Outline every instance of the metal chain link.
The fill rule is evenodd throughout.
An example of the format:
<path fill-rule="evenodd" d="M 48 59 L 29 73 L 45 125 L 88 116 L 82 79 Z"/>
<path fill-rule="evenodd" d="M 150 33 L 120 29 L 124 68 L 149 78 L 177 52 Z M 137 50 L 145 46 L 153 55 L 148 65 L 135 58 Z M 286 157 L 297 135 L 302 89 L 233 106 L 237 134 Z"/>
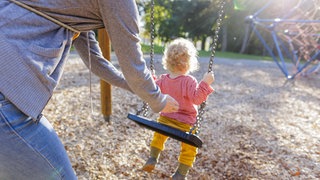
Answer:
<path fill-rule="evenodd" d="M 209 63 L 208 72 L 212 72 L 213 70 L 214 58 L 215 58 L 217 43 L 218 45 L 219 34 L 221 27 L 222 21 L 224 18 L 226 0 L 222 0 L 220 3 L 220 8 L 218 13 L 217 26 L 215 30 L 215 33 L 213 41 L 211 50 L 211 54 Z"/>
<path fill-rule="evenodd" d="M 151 27 L 149 28 L 151 29 L 150 34 L 150 65 L 149 69 L 150 69 L 152 75 L 155 75 L 154 57 L 154 41 L 155 35 L 154 37 L 155 32 L 154 21 L 154 0 L 151 0 L 150 20 L 151 23 L 150 24 Z M 150 109 L 148 103 L 144 102 L 142 107 L 141 109 L 137 111 L 136 115 L 144 115 L 142 116 L 147 117 L 149 109 Z"/>
<path fill-rule="evenodd" d="M 149 116 L 148 115 L 149 110 L 149 106 L 148 103 L 144 102 L 142 108 L 136 112 L 136 115 L 143 115 L 145 117 Z"/>
<path fill-rule="evenodd" d="M 224 17 L 224 12 L 225 0 L 220 1 L 220 8 L 218 13 L 217 26 L 215 30 L 215 34 L 213 40 L 210 59 L 208 67 L 208 72 L 212 72 L 213 71 L 213 67 L 215 55 L 219 37 L 219 33 L 221 28 L 221 24 Z M 154 34 L 155 30 L 154 23 L 154 0 L 151 0 L 151 15 L 150 13 L 151 21 L 151 26 L 150 51 L 150 70 L 153 75 L 154 75 L 155 70 L 154 61 Z M 196 118 L 196 122 L 192 128 L 191 128 L 189 133 L 196 132 L 193 134 L 198 134 L 200 133 L 201 123 L 203 119 L 203 114 L 205 113 L 206 101 L 204 101 L 200 106 L 198 110 L 198 114 Z M 149 107 L 147 103 L 145 101 L 141 110 L 138 110 L 136 114 L 139 115 L 143 114 L 142 115 L 146 117 L 148 114 Z"/>
<path fill-rule="evenodd" d="M 224 14 L 225 4 L 226 4 L 225 0 L 222 0 L 220 3 L 217 22 L 217 26 L 215 30 L 215 34 L 213 40 L 210 59 L 208 67 L 208 72 L 212 72 L 213 70 L 214 59 L 215 57 L 217 45 L 218 44 L 219 34 L 221 27 L 222 21 L 224 18 Z M 205 111 L 206 103 L 206 101 L 203 101 L 198 109 L 198 114 L 196 118 L 196 122 L 192 128 L 191 128 L 189 133 L 191 133 L 195 131 L 195 134 L 199 134 L 200 133 L 201 123 L 203 119 L 203 115 Z"/>
<path fill-rule="evenodd" d="M 151 28 L 150 37 L 150 70 L 153 75 L 155 74 L 154 57 L 154 47 L 155 31 L 154 14 L 154 0 L 151 0 L 151 6 L 150 17 L 151 25 L 150 23 Z"/>

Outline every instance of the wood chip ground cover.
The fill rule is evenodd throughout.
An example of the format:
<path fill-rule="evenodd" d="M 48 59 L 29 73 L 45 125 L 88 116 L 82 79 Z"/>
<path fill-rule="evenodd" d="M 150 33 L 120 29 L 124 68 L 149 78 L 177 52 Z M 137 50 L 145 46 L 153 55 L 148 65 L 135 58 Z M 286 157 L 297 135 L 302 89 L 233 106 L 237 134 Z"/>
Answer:
<path fill-rule="evenodd" d="M 222 59 L 216 58 L 214 68 L 216 80 L 213 86 L 216 91 L 209 98 L 200 134 L 204 144 L 200 150 L 193 168 L 188 175 L 188 179 L 294 179 L 320 179 L 320 173 L 320 75 L 316 74 L 309 77 L 302 77 L 292 81 L 287 81 L 273 62 Z M 141 100 L 134 95 L 117 87 L 112 87 L 112 109 L 111 124 L 105 122 L 100 112 L 100 92 L 99 79 L 92 74 L 91 83 L 92 91 L 90 96 L 90 78 L 89 71 L 77 55 L 71 54 L 62 79 L 59 85 L 44 112 L 45 115 L 53 125 L 65 146 L 77 175 L 80 180 L 111 179 L 167 179 L 175 170 L 180 147 L 179 142 L 170 139 L 167 143 L 165 151 L 161 154 L 160 161 L 155 170 L 150 174 L 140 170 L 149 154 L 149 146 L 152 135 L 151 131 L 143 128 L 126 118 L 128 112 L 134 113 L 142 104 Z M 199 81 L 207 68 L 206 58 L 201 58 L 201 70 L 193 74 Z M 164 72 L 160 62 L 161 56 L 156 56 L 156 67 L 157 75 Z M 150 118 L 154 119 L 158 116 L 151 112 Z M 117 63 L 114 59 L 113 63 L 118 67 Z"/>

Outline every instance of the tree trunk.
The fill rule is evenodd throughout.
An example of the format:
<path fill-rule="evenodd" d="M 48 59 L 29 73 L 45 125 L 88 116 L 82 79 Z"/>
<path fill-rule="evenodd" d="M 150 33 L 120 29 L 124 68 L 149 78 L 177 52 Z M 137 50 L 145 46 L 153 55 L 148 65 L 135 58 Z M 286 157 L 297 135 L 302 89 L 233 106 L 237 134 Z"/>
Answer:
<path fill-rule="evenodd" d="M 222 44 L 221 51 L 224 52 L 227 50 L 228 41 L 227 30 L 227 25 L 223 25 L 225 26 L 222 26 Z"/>
<path fill-rule="evenodd" d="M 206 36 L 202 36 L 201 39 L 201 50 L 205 50 L 206 40 Z"/>
<path fill-rule="evenodd" d="M 241 49 L 239 53 L 242 54 L 245 52 L 247 47 L 250 36 L 250 31 L 251 33 L 250 28 L 250 24 L 247 24 L 245 31 L 245 35 L 243 41 L 242 40 L 242 45 Z"/>

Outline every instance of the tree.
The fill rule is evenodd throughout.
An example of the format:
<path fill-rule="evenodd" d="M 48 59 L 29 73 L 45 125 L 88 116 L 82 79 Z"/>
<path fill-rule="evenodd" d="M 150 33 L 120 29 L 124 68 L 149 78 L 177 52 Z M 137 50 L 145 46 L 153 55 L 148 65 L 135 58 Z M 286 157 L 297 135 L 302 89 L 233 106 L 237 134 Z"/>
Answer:
<path fill-rule="evenodd" d="M 185 31 L 188 32 L 189 37 L 195 40 L 196 41 L 200 40 L 201 42 L 201 49 L 205 49 L 205 44 L 208 37 L 213 37 L 213 35 L 216 19 L 217 21 L 218 16 L 217 11 L 218 13 L 218 7 L 216 1 L 202 0 L 198 0 L 200 1 L 193 1 L 188 3 L 189 9 L 190 10 L 186 12 L 185 16 L 185 20 L 182 26 Z"/>
<path fill-rule="evenodd" d="M 200 40 L 202 44 L 201 48 L 204 49 L 206 40 L 208 36 L 212 36 L 214 31 L 214 24 L 217 18 L 217 1 L 209 0 L 188 0 L 190 1 L 182 0 L 163 0 L 159 1 L 156 1 L 154 17 L 155 26 L 156 34 L 161 40 L 165 42 L 169 41 L 173 38 L 178 37 L 184 37 L 192 39 L 194 41 Z M 144 19 L 146 23 L 146 27 L 150 27 L 150 1 L 146 6 L 146 13 Z"/>
<path fill-rule="evenodd" d="M 195 42 L 201 41 L 201 49 L 205 49 L 205 47 L 207 40 L 214 36 L 214 33 L 217 26 L 216 22 L 218 17 L 219 4 L 221 0 L 155 0 L 154 14 L 155 30 L 155 36 L 163 42 L 167 42 L 176 37 L 182 37 L 189 38 Z M 226 0 L 225 16 L 221 26 L 220 36 L 218 49 L 223 51 L 247 53 L 252 54 L 263 54 L 263 46 L 260 42 L 257 37 L 253 36 L 251 30 L 245 22 L 246 17 L 254 13 L 264 6 L 264 5 L 271 0 Z M 150 0 L 138 0 L 137 2 L 143 11 L 140 12 L 143 15 L 145 24 L 146 32 L 150 35 L 151 28 L 150 23 L 150 12 L 151 8 L 150 4 Z M 281 11 L 285 10 L 285 3 L 279 3 L 275 0 L 277 6 L 265 12 L 261 15 L 267 16 L 280 14 Z M 299 1 L 297 0 L 281 0 L 284 1 Z"/>

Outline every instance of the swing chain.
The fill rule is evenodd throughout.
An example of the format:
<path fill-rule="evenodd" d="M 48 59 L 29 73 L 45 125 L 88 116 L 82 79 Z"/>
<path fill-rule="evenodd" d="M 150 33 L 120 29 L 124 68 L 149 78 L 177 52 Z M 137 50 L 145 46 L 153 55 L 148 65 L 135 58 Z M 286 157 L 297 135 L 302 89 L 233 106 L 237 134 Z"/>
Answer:
<path fill-rule="evenodd" d="M 217 27 L 216 27 L 212 45 L 211 50 L 211 54 L 209 63 L 208 72 L 212 72 L 213 70 L 213 66 L 216 50 L 219 37 L 219 33 L 221 28 L 221 24 L 224 17 L 224 12 L 225 0 L 222 0 L 220 3 L 217 22 Z M 155 74 L 154 59 L 154 31 L 154 0 L 151 0 L 151 20 L 151 27 L 150 50 L 150 70 L 153 76 Z M 206 101 L 205 101 L 201 103 L 199 108 L 198 109 L 198 114 L 196 118 L 196 122 L 190 130 L 189 132 L 191 135 L 194 130 L 196 135 L 200 133 L 201 121 L 202 123 L 203 117 L 204 112 L 205 114 Z M 145 101 L 141 109 L 137 111 L 136 115 L 140 115 L 142 114 L 145 118 L 148 114 L 149 106 Z"/>
<path fill-rule="evenodd" d="M 151 32 L 150 33 L 150 66 L 149 68 L 152 75 L 155 75 L 154 57 L 154 41 L 155 35 L 154 37 L 155 32 L 154 23 L 154 0 L 151 0 L 151 4 L 150 19 L 151 17 L 150 22 L 151 22 L 150 25 Z M 144 115 L 142 116 L 147 117 L 149 109 L 149 107 L 148 103 L 144 102 L 143 101 L 143 105 L 141 109 L 136 112 L 136 115 Z"/>
<path fill-rule="evenodd" d="M 150 37 L 150 70 L 153 76 L 155 74 L 154 57 L 154 47 L 155 31 L 154 14 L 154 0 L 151 0 L 151 12 L 150 16 L 151 20 L 150 18 L 151 25 L 150 23 L 151 28 Z"/>
<path fill-rule="evenodd" d="M 215 30 L 215 33 L 213 41 L 211 50 L 211 54 L 209 63 L 208 72 L 212 72 L 213 70 L 213 65 L 216 52 L 216 49 L 218 44 L 219 34 L 221 27 L 222 21 L 224 18 L 224 11 L 225 7 L 224 7 L 226 3 L 225 0 L 222 0 L 220 6 L 219 6 L 220 8 L 218 13 L 218 17 L 217 22 L 216 21 L 217 26 Z"/>
<path fill-rule="evenodd" d="M 143 115 L 145 117 L 149 116 L 148 115 L 149 110 L 149 106 L 148 103 L 144 102 L 143 101 L 143 105 L 141 109 L 136 112 L 136 115 Z"/>
<path fill-rule="evenodd" d="M 224 12 L 225 0 L 222 0 L 220 3 L 219 9 L 217 22 L 217 26 L 215 30 L 215 33 L 211 49 L 211 54 L 209 63 L 208 72 L 212 72 L 213 70 L 213 66 L 215 55 L 219 37 L 219 32 L 221 28 L 222 21 L 224 17 Z M 203 101 L 198 109 L 198 114 L 196 118 L 196 122 L 192 128 L 191 128 L 189 133 L 191 133 L 195 130 L 195 134 L 199 134 L 200 132 L 201 123 L 203 119 L 203 117 L 202 117 L 205 111 L 204 109 L 206 106 L 206 101 Z"/>
<path fill-rule="evenodd" d="M 196 135 L 200 133 L 200 131 L 201 123 L 203 119 L 203 117 L 202 117 L 205 112 L 205 110 L 204 110 L 206 106 L 206 101 L 205 101 L 201 103 L 199 108 L 198 109 L 198 115 L 196 117 L 196 122 L 190 130 L 189 133 L 192 134 L 193 134 L 193 131 L 195 135 L 196 133 Z"/>

